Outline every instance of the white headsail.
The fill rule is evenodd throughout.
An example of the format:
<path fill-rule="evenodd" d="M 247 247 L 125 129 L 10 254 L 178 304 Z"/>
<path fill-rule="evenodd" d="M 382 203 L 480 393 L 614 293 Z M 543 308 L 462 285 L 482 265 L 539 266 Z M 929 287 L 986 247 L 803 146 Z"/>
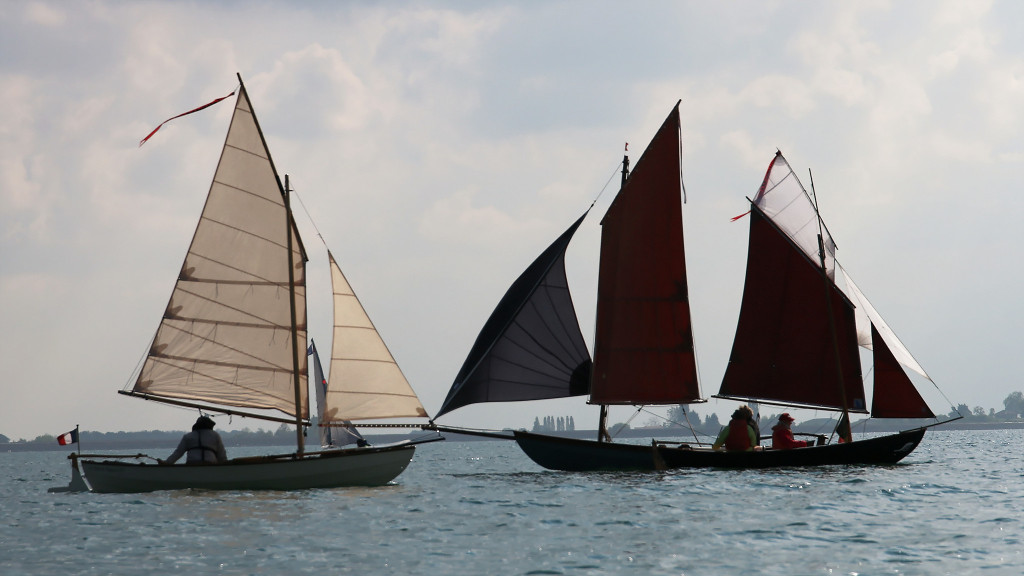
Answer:
<path fill-rule="evenodd" d="M 426 417 L 427 413 L 365 311 L 334 258 L 328 253 L 331 268 L 334 306 L 334 321 L 333 342 L 325 413 L 320 415 L 321 423 L 341 423 L 346 420 L 357 420 L 402 417 Z"/>
<path fill-rule="evenodd" d="M 861 345 L 868 349 L 872 349 L 871 326 L 873 325 L 899 363 L 931 381 L 931 379 L 905 346 L 886 323 L 860 290 L 846 271 L 840 266 L 847 288 L 846 292 L 858 307 L 858 311 L 863 313 L 869 322 L 865 323 L 858 318 L 858 339 Z"/>

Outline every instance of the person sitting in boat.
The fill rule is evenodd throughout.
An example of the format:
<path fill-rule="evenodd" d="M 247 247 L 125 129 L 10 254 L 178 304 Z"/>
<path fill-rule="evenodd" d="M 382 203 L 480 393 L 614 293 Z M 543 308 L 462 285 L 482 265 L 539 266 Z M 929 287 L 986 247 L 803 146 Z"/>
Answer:
<path fill-rule="evenodd" d="M 201 464 L 208 463 L 212 464 L 223 463 L 227 460 L 226 451 L 220 436 L 214 429 L 215 423 L 209 416 L 201 415 L 193 426 L 191 432 L 185 434 L 172 454 L 165 460 L 157 460 L 161 464 L 173 464 L 183 455 L 187 453 L 186 464 Z"/>
<path fill-rule="evenodd" d="M 723 446 L 728 451 L 751 451 L 760 449 L 758 428 L 754 419 L 753 412 L 747 405 L 741 405 L 732 415 L 729 424 L 722 429 L 712 446 L 714 450 L 720 450 Z"/>
<path fill-rule="evenodd" d="M 804 447 L 811 445 L 809 441 L 796 440 L 791 430 L 792 423 L 796 420 L 788 413 L 782 413 L 779 417 L 779 421 L 772 429 L 772 447 L 775 449 L 788 449 Z"/>

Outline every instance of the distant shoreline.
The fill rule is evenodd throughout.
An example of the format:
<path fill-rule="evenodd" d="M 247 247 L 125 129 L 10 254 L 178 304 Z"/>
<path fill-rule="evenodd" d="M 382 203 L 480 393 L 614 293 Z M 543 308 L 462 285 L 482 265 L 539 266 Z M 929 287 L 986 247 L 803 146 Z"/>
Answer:
<path fill-rule="evenodd" d="M 83 447 L 81 452 L 113 451 L 164 450 L 170 451 L 175 447 L 184 431 L 160 432 L 118 433 L 117 441 L 89 439 L 89 432 L 82 432 Z M 0 442 L 0 452 L 78 452 L 78 445 L 62 446 L 54 442 L 33 442 Z M 1004 422 L 974 422 L 961 420 L 933 427 L 932 431 L 1019 429 L 1024 429 L 1024 421 Z M 223 437 L 228 448 L 253 447 L 274 447 L 291 446 L 287 439 L 261 437 L 247 438 L 236 432 L 224 432 Z M 685 428 L 660 428 L 632 428 L 616 435 L 620 438 L 673 438 L 692 437 L 693 433 Z M 382 444 L 420 437 L 426 432 L 418 430 L 408 434 L 363 434 L 372 444 Z M 597 430 L 577 430 L 573 431 L 546 432 L 554 435 L 587 439 L 597 439 Z M 492 438 L 451 433 L 444 433 L 447 442 L 496 441 Z M 894 432 L 913 426 L 886 426 L 879 421 L 872 421 L 872 425 L 865 431 L 873 433 Z M 715 432 L 697 429 L 697 433 L 707 437 Z M 865 432 L 864 428 L 854 423 L 855 434 Z M 808 431 L 797 426 L 795 432 Z"/>

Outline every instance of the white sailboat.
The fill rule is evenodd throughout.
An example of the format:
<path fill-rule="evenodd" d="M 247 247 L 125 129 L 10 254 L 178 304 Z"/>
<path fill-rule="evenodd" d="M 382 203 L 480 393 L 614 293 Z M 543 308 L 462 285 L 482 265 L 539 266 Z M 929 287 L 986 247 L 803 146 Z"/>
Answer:
<path fill-rule="evenodd" d="M 412 461 L 414 442 L 305 452 L 303 428 L 309 425 L 305 250 L 290 211 L 288 177 L 282 185 L 240 76 L 240 86 L 232 120 L 200 221 L 145 363 L 133 385 L 119 393 L 173 405 L 295 424 L 297 448 L 295 453 L 233 459 L 219 465 L 162 465 L 150 456 L 83 455 L 78 457 L 85 480 L 94 492 L 138 492 L 172 489 L 295 489 L 386 484 L 399 475 Z M 320 378 L 324 400 L 319 418 L 320 426 L 347 426 L 354 420 L 428 416 L 334 260 L 329 254 L 334 292 L 334 326 L 330 383 Z"/>

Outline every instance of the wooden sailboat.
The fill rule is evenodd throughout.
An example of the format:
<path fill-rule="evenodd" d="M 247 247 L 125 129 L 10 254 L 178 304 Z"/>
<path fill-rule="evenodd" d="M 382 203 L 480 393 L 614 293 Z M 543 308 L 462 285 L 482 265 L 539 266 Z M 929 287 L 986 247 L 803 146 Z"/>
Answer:
<path fill-rule="evenodd" d="M 836 246 L 813 201 L 780 151 L 770 164 L 759 190 L 751 202 L 749 246 L 744 293 L 730 360 L 717 397 L 800 408 L 841 412 L 838 443 L 793 449 L 723 454 L 726 463 L 713 465 L 753 467 L 831 464 L 896 463 L 914 450 L 930 425 L 874 438 L 854 440 L 849 429 L 850 413 L 868 414 L 876 418 L 936 419 L 934 414 L 905 372 L 903 366 L 931 380 L 835 259 Z M 859 350 L 860 345 L 873 351 L 874 387 L 871 410 L 867 410 Z M 686 466 L 705 461 L 683 449 L 664 449 L 663 456 L 670 465 Z"/>
<path fill-rule="evenodd" d="M 240 86 L 232 120 L 200 221 L 153 343 L 134 385 L 120 393 L 163 403 L 296 425 L 296 453 L 235 459 L 219 465 L 161 465 L 145 455 L 140 463 L 109 455 L 81 456 L 79 462 L 89 487 L 95 492 L 136 492 L 169 489 L 292 489 L 385 484 L 399 475 L 409 464 L 415 449 L 412 443 L 306 452 L 302 430 L 310 424 L 307 376 L 306 252 L 290 212 L 288 178 L 282 185 L 240 76 Z M 335 298 L 331 383 L 321 379 L 324 402 L 319 419 L 321 425 L 345 425 L 351 420 L 428 416 L 350 288 L 333 257 L 329 255 Z"/>
<path fill-rule="evenodd" d="M 594 358 L 591 362 L 568 290 L 564 262 L 566 248 L 586 214 L 573 223 L 512 285 L 482 330 L 437 416 L 464 405 L 480 402 L 547 399 L 590 394 L 589 403 L 602 405 L 598 440 L 582 440 L 516 431 L 514 437 L 524 451 L 543 467 L 567 470 L 651 468 L 658 454 L 649 446 L 610 442 L 605 431 L 606 405 L 685 404 L 701 400 L 693 346 L 683 241 L 680 124 L 677 103 L 629 174 L 628 159 L 624 161 L 622 187 L 603 218 Z"/>
<path fill-rule="evenodd" d="M 565 280 L 564 252 L 582 216 L 517 279 L 484 326 L 437 416 L 472 403 L 553 398 L 590 394 L 589 403 L 602 406 L 598 438 L 591 441 L 515 430 L 513 437 L 528 456 L 543 467 L 566 471 L 653 469 L 684 467 L 753 467 L 896 462 L 911 452 L 925 434 L 925 427 L 882 437 L 788 450 L 714 451 L 708 446 L 658 442 L 642 445 L 608 441 L 604 422 L 606 405 L 684 404 L 701 401 L 690 318 L 681 211 L 680 125 L 677 104 L 627 178 L 625 164 L 622 188 L 603 218 L 594 357 L 591 365 Z M 853 301 L 834 285 L 834 245 L 822 224 L 824 262 L 817 266 L 813 259 L 819 233 L 817 210 L 781 155 L 777 155 L 752 206 L 750 251 L 744 299 L 731 360 L 718 397 L 856 413 L 865 411 Z M 856 298 L 871 320 L 876 367 L 873 414 L 879 417 L 934 418 L 899 364 L 924 373 L 855 287 Z"/>

